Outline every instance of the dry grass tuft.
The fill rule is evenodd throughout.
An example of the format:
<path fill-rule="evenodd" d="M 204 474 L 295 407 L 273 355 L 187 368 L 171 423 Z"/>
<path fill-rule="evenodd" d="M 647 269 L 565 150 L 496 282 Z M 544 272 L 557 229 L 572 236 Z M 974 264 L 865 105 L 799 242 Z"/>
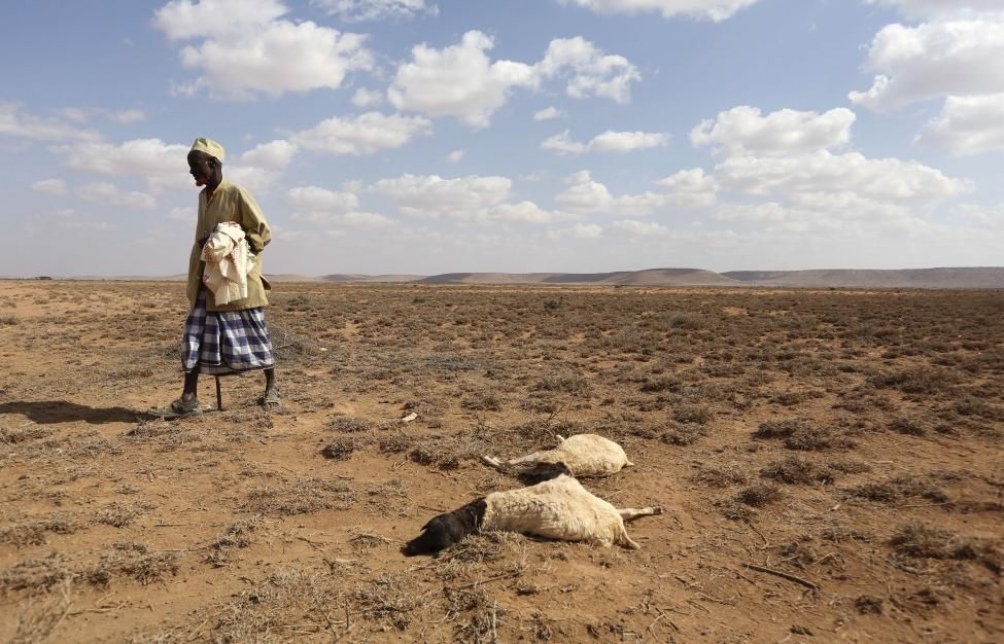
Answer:
<path fill-rule="evenodd" d="M 879 483 L 869 482 L 853 488 L 848 492 L 854 497 L 889 504 L 897 503 L 909 498 L 922 498 L 937 504 L 947 504 L 950 500 L 948 494 L 929 479 L 915 476 L 902 476 Z"/>
<path fill-rule="evenodd" d="M 332 441 L 321 450 L 321 454 L 326 458 L 334 460 L 345 460 L 349 458 L 353 452 L 365 443 L 352 436 L 343 436 Z"/>
<path fill-rule="evenodd" d="M 991 544 L 973 539 L 968 539 L 947 531 L 918 523 L 910 523 L 900 527 L 889 541 L 897 555 L 940 560 L 977 560 L 996 574 L 1000 574 L 1002 569 L 1002 553 Z"/>
<path fill-rule="evenodd" d="M 361 611 L 364 618 L 373 621 L 383 624 L 389 624 L 399 631 L 405 631 L 413 620 L 415 612 L 422 610 L 423 600 L 410 589 L 402 587 L 398 579 L 389 575 L 383 575 L 371 584 L 357 590 L 353 594 L 353 599 Z"/>
<path fill-rule="evenodd" d="M 762 469 L 760 473 L 762 477 L 771 479 L 789 485 L 806 485 L 815 483 L 832 484 L 836 477 L 836 473 L 831 467 L 811 462 L 796 455 L 791 455 L 782 460 L 772 462 Z"/>
<path fill-rule="evenodd" d="M 415 441 L 408 454 L 409 459 L 418 464 L 436 467 L 443 470 L 457 469 L 463 461 L 476 461 L 483 455 L 494 451 L 489 443 L 473 435 L 447 435 L 437 434 Z"/>
<path fill-rule="evenodd" d="M 333 418 L 328 424 L 328 428 L 333 431 L 347 433 L 370 431 L 376 427 L 376 423 L 369 420 L 348 415 L 340 415 Z"/>
<path fill-rule="evenodd" d="M 67 581 L 72 581 L 75 576 L 69 565 L 69 560 L 62 554 L 55 552 L 45 557 L 25 560 L 20 561 L 11 568 L 3 570 L 0 574 L 0 595 L 6 595 L 12 592 L 24 590 L 33 595 L 49 591 L 57 585 Z"/>
<path fill-rule="evenodd" d="M 121 528 L 131 525 L 135 519 L 156 507 L 156 506 L 146 501 L 139 500 L 128 503 L 124 502 L 113 502 L 98 510 L 94 518 L 95 522 Z"/>
<path fill-rule="evenodd" d="M 721 466 L 709 465 L 699 465 L 697 472 L 690 477 L 692 481 L 702 484 L 709 487 L 719 488 L 723 488 L 735 485 L 745 485 L 748 481 L 748 475 L 740 469 L 738 463 L 729 463 Z"/>
<path fill-rule="evenodd" d="M 117 576 L 123 575 L 133 579 L 142 585 L 163 581 L 167 575 L 174 576 L 179 572 L 179 553 L 170 551 L 148 552 L 144 544 L 119 543 L 103 553 L 99 564 L 82 572 L 82 577 L 94 586 L 105 587 Z"/>
<path fill-rule="evenodd" d="M 762 507 L 774 503 L 784 498 L 783 492 L 777 487 L 773 485 L 764 483 L 757 483 L 740 491 L 735 498 L 739 502 L 752 507 Z"/>
<path fill-rule="evenodd" d="M 0 543 L 9 543 L 19 548 L 34 545 L 42 545 L 48 542 L 47 535 L 52 534 L 68 535 L 77 531 L 81 527 L 73 516 L 61 512 L 44 519 L 39 519 L 12 525 L 0 529 Z"/>
<path fill-rule="evenodd" d="M 232 550 L 246 548 L 250 546 L 252 542 L 251 536 L 263 526 L 266 520 L 260 515 L 253 515 L 247 519 L 232 524 L 211 543 L 205 561 L 215 567 L 221 567 L 229 563 L 229 555 Z"/>
<path fill-rule="evenodd" d="M 69 579 L 64 579 L 60 585 L 57 592 L 49 594 L 46 600 L 40 602 L 33 599 L 29 600 L 23 608 L 17 612 L 17 629 L 9 644 L 34 644 L 48 640 L 54 631 L 69 613 L 71 606 L 71 584 Z"/>
<path fill-rule="evenodd" d="M 25 428 L 6 428 L 0 427 L 0 445 L 14 445 L 43 439 L 53 434 L 53 430 L 43 427 L 33 426 Z"/>
<path fill-rule="evenodd" d="M 243 592 L 238 599 L 210 617 L 211 626 L 206 640 L 222 643 L 252 642 L 263 643 L 297 641 L 309 633 L 327 632 L 332 640 L 346 632 L 346 624 L 334 622 L 335 609 L 344 603 L 321 575 L 293 569 L 282 568 L 273 572 L 263 581 L 250 590 Z"/>
<path fill-rule="evenodd" d="M 268 486 L 250 491 L 243 508 L 247 512 L 269 516 L 288 516 L 311 513 L 326 509 L 347 509 L 355 503 L 357 497 L 348 482 L 340 479 L 326 480 L 316 478 L 300 479 L 292 484 Z"/>

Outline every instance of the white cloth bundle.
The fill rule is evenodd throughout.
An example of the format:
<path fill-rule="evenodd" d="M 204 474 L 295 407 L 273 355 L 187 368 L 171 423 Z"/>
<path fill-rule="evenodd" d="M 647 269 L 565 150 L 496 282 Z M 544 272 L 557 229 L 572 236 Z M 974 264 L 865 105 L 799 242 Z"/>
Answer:
<path fill-rule="evenodd" d="M 203 247 L 201 258 L 206 264 L 203 274 L 203 283 L 214 295 L 216 305 L 222 305 L 248 297 L 247 278 L 253 267 L 255 258 L 249 249 L 245 234 L 239 224 L 232 222 L 221 222 L 215 229 Z"/>

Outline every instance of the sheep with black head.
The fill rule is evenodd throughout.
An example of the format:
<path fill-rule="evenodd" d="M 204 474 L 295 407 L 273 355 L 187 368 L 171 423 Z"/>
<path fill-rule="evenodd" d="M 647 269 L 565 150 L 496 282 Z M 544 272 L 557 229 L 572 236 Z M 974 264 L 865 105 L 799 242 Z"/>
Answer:
<path fill-rule="evenodd" d="M 510 531 L 550 539 L 572 541 L 585 541 L 609 547 L 615 544 L 634 550 L 641 547 L 628 536 L 624 523 L 640 517 L 662 514 L 662 507 L 629 508 L 619 509 L 589 492 L 566 471 L 532 486 L 487 495 L 451 512 L 437 516 L 424 525 L 422 534 L 406 544 L 403 550 L 404 555 L 433 554 L 458 543 L 468 534 L 495 530 Z M 552 473 L 561 468 L 551 467 Z"/>

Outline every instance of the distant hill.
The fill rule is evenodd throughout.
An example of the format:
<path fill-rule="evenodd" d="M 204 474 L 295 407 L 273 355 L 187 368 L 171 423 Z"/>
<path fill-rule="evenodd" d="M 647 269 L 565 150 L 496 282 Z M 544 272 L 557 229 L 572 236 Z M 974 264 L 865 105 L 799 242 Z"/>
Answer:
<path fill-rule="evenodd" d="M 722 273 L 726 277 L 747 284 L 761 286 L 822 288 L 828 287 L 869 288 L 985 288 L 991 289 L 1004 288 L 1004 267 L 975 267 L 971 268 L 943 268 L 888 270 L 865 270 L 845 269 L 789 271 L 738 271 Z"/>
<path fill-rule="evenodd" d="M 599 273 L 448 273 L 430 276 L 388 275 L 375 276 L 357 275 L 330 275 L 323 278 L 328 281 L 347 282 L 387 282 L 429 284 L 503 285 L 508 284 L 573 284 L 698 287 L 722 286 L 727 287 L 828 288 L 918 288 L 941 289 L 993 289 L 1004 288 L 1004 267 L 942 268 L 889 270 L 851 269 L 785 271 L 733 271 L 722 273 L 690 268 L 667 268 Z"/>
<path fill-rule="evenodd" d="M 498 273 L 450 273 L 422 278 L 414 281 L 425 284 L 586 284 L 609 285 L 644 285 L 717 286 L 736 285 L 735 281 L 713 272 L 697 269 L 651 269 L 639 271 L 599 273 L 524 273 L 520 274 Z"/>
<path fill-rule="evenodd" d="M 1004 267 L 944 267 L 938 268 L 886 270 L 874 269 L 822 269 L 787 271 L 731 271 L 722 273 L 690 268 L 660 268 L 644 270 L 591 273 L 450 273 L 428 276 L 401 274 L 367 275 L 363 274 L 333 274 L 317 277 L 288 274 L 267 274 L 266 278 L 273 282 L 289 282 L 382 283 L 496 285 L 547 285 L 551 284 L 629 286 L 802 288 L 845 288 L 1004 289 Z M 91 277 L 77 276 L 68 279 L 91 280 L 185 280 L 186 276 L 181 274 L 163 277 Z M 26 279 L 30 278 L 0 277 L 0 279 Z"/>
<path fill-rule="evenodd" d="M 325 281 L 344 283 L 403 283 L 416 282 L 424 279 L 424 276 L 414 275 L 373 275 L 351 274 L 332 274 L 319 278 Z"/>

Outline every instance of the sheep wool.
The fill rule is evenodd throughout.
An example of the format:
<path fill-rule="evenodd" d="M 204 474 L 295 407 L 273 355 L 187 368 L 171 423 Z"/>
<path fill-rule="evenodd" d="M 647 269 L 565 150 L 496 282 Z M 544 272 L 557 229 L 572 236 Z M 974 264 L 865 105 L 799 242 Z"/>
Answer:
<path fill-rule="evenodd" d="M 489 494 L 485 498 L 486 506 L 480 530 L 508 530 L 558 540 L 595 542 L 607 548 L 615 544 L 634 549 L 641 547 L 627 535 L 621 514 L 613 505 L 587 491 L 576 479 L 565 475 L 526 488 Z"/>
<path fill-rule="evenodd" d="M 633 466 L 622 447 L 615 442 L 597 434 L 578 434 L 565 439 L 558 437 L 561 442 L 554 449 L 538 451 L 521 457 L 503 461 L 490 457 L 482 457 L 485 462 L 499 469 L 527 467 L 539 464 L 552 464 L 563 463 L 575 477 L 601 477 L 615 474 L 625 467 Z"/>

